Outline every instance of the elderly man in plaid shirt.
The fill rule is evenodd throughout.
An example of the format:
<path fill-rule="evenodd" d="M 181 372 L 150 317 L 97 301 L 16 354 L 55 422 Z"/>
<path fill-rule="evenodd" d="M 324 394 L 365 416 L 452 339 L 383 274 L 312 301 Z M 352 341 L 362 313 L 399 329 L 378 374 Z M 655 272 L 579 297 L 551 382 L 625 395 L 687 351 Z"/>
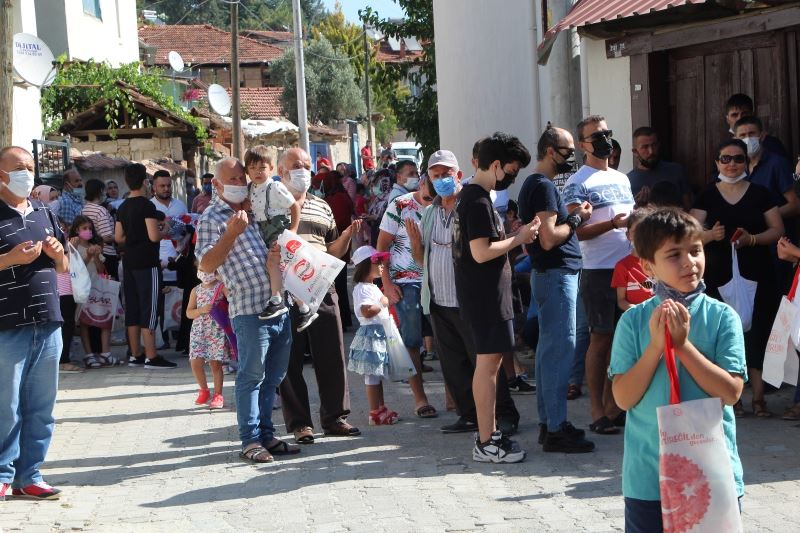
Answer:
<path fill-rule="evenodd" d="M 248 461 L 260 463 L 273 461 L 273 456 L 300 452 L 299 446 L 277 439 L 271 417 L 276 389 L 285 376 L 289 360 L 292 336 L 289 315 L 284 314 L 269 320 L 261 320 L 258 316 L 271 295 L 270 284 L 266 268 L 267 249 L 256 225 L 250 223 L 242 205 L 247 197 L 247 187 L 244 166 L 235 158 L 225 158 L 218 163 L 213 181 L 217 196 L 205 210 L 198 223 L 196 253 L 201 271 L 209 273 L 217 271 L 228 292 L 232 325 L 238 341 L 239 370 L 235 386 L 237 417 L 242 448 L 241 457 Z"/>
<path fill-rule="evenodd" d="M 63 189 L 62 194 L 58 201 L 58 206 L 56 212 L 59 219 L 66 227 L 68 231 L 76 216 L 80 215 L 85 203 L 85 194 L 83 186 L 83 180 L 76 168 L 72 167 L 65 171 L 63 178 Z"/>

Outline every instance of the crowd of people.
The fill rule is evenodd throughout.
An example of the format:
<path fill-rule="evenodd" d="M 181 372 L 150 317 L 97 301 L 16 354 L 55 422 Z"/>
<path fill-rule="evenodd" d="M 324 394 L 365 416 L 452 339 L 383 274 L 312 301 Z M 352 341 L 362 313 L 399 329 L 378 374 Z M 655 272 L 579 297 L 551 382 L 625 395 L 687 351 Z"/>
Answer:
<path fill-rule="evenodd" d="M 548 124 L 532 155 L 517 137 L 499 132 L 476 141 L 466 168 L 445 148 L 430 154 L 424 169 L 384 148 L 377 163 L 368 144 L 362 151 L 363 175 L 351 165 L 318 157 L 314 174 L 310 155 L 300 148 L 287 149 L 275 163 L 264 146 L 249 148 L 243 161 L 225 157 L 196 183 L 194 173 L 186 172 L 187 204 L 173 196 L 174 179 L 164 170 L 149 178 L 145 167 L 134 162 L 125 168 L 126 197 L 114 181 L 84 180 L 74 167 L 65 172 L 63 190 L 33 184 L 33 159 L 26 150 L 14 146 L 0 150 L 0 299 L 8 302 L 0 321 L 0 488 L 0 494 L 52 500 L 60 491 L 44 482 L 39 470 L 51 439 L 58 372 L 82 372 L 70 350 L 77 323 L 87 371 L 122 364 L 149 369 L 172 369 L 178 365 L 158 354 L 172 343 L 188 356 L 198 386 L 195 404 L 222 409 L 224 373 L 236 373 L 234 391 L 242 459 L 261 464 L 316 441 L 303 364 L 310 354 L 320 397 L 319 421 L 326 436 L 351 437 L 362 433 L 351 421 L 347 370 L 364 375 L 370 425 L 394 425 L 401 415 L 384 404 L 383 386 L 405 368 L 417 418 L 439 416 L 424 390 L 425 355 L 440 359 L 449 405 L 459 414 L 456 422 L 441 427 L 442 433 L 475 433 L 471 456 L 478 462 L 512 463 L 524 460 L 528 452 L 513 439 L 521 418 L 511 394 L 537 392 L 538 442 L 544 452 L 586 453 L 596 449 L 589 432 L 599 437 L 624 432 L 623 485 L 628 531 L 651 531 L 660 520 L 658 481 L 658 431 L 654 408 L 669 403 L 667 377 L 661 360 L 666 336 L 675 351 L 684 399 L 718 397 L 723 401 L 723 423 L 739 497 L 743 493 L 735 433 L 735 416 L 771 417 L 761 373 L 767 342 L 782 294 L 787 292 L 800 251 L 792 242 L 800 209 L 791 165 L 781 141 L 767 134 L 747 95 L 733 95 L 725 108 L 732 137 L 720 140 L 708 186 L 693 189 L 682 166 L 662 159 L 657 131 L 645 125 L 634 130 L 631 147 L 635 167 L 626 175 L 617 170 L 621 151 L 604 116 L 585 117 L 573 132 Z M 280 236 L 288 229 L 318 251 L 353 263 L 352 281 L 343 268 L 321 301 L 310 301 L 284 288 Z M 85 323 L 73 293 L 70 260 L 84 265 L 92 284 L 104 279 L 121 280 L 128 359 L 124 362 L 110 354 L 111 329 Z M 723 300 L 722 291 L 736 270 L 757 284 L 749 328 Z M 176 338 L 163 328 L 165 293 L 183 288 L 182 319 Z M 584 380 L 588 388 L 591 423 L 583 430 L 569 422 L 568 401 L 582 395 Z M 524 343 L 535 351 L 534 386 L 514 353 Z M 535 159 L 532 173 L 523 182 L 516 201 L 507 194 L 517 175 Z M 293 442 L 278 437 L 271 418 L 278 407 Z M 343 341 L 353 313 L 359 325 L 350 347 Z M 800 396 L 782 417 L 800 420 Z M 746 380 L 753 389 L 749 410 L 740 398 Z M 213 391 L 209 388 L 204 366 L 211 367 Z M 585 157 L 578 169 L 576 151 Z"/>

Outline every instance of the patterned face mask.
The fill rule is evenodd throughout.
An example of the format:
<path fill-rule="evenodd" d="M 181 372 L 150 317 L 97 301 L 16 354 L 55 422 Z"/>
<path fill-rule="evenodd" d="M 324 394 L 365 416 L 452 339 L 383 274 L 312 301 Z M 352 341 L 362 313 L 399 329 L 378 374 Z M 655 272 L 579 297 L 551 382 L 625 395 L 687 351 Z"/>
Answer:
<path fill-rule="evenodd" d="M 198 270 L 197 275 L 199 280 L 203 283 L 210 283 L 217 280 L 217 276 L 216 272 L 208 273 L 203 272 Z"/>
<path fill-rule="evenodd" d="M 700 280 L 697 287 L 692 292 L 686 293 L 681 292 L 667 285 L 660 281 L 656 281 L 653 288 L 656 296 L 660 297 L 661 301 L 668 299 L 678 302 L 687 307 L 701 294 L 705 292 L 706 286 L 703 280 Z"/>

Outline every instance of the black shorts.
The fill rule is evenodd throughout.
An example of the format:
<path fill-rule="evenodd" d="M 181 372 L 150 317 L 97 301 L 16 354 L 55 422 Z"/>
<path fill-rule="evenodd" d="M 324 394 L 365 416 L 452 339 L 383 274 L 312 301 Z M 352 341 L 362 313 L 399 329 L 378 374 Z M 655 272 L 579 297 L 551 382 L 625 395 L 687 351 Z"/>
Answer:
<path fill-rule="evenodd" d="M 501 322 L 489 323 L 470 324 L 472 328 L 477 354 L 500 354 L 514 351 L 514 340 L 513 321 L 510 319 Z"/>
<path fill-rule="evenodd" d="M 613 274 L 613 269 L 585 269 L 581 272 L 580 285 L 580 292 L 585 308 L 589 330 L 594 333 L 610 334 L 614 332 L 618 311 L 616 291 L 611 285 L 611 281 Z"/>
<path fill-rule="evenodd" d="M 161 272 L 159 268 L 155 267 L 148 269 L 126 269 L 123 264 L 123 283 L 125 302 L 125 326 L 137 326 L 148 329 L 155 330 L 158 322 L 158 306 L 161 289 Z"/>

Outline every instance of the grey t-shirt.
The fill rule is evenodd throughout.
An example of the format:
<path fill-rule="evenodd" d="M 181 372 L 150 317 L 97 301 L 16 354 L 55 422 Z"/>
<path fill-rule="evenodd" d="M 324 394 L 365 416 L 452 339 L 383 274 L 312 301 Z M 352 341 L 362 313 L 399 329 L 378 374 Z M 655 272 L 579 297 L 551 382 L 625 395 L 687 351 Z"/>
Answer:
<path fill-rule="evenodd" d="M 689 192 L 688 178 L 682 166 L 677 163 L 662 160 L 658 162 L 653 169 L 647 170 L 633 169 L 627 175 L 630 181 L 631 191 L 635 197 L 644 186 L 651 188 L 657 183 L 664 181 L 671 182 L 677 186 L 682 196 Z"/>

